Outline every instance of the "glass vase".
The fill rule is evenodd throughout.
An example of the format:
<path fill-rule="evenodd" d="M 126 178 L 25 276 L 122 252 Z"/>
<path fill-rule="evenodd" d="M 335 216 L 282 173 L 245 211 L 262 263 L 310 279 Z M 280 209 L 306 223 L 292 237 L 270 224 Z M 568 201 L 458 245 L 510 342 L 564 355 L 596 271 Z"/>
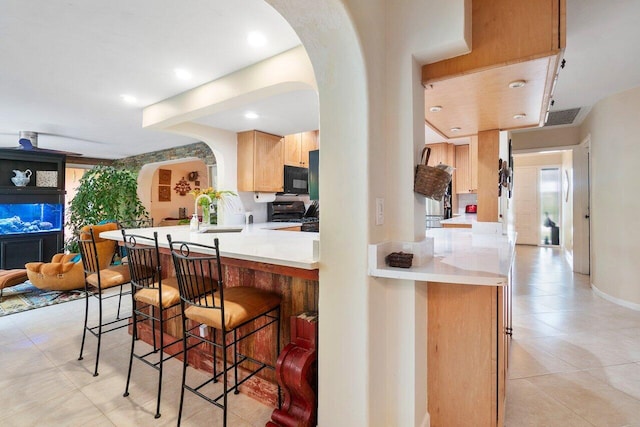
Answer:
<path fill-rule="evenodd" d="M 202 206 L 202 221 L 201 221 L 203 226 L 211 225 L 211 214 L 210 209 L 211 205 L 207 204 L 203 205 Z"/>
<path fill-rule="evenodd" d="M 210 219 L 210 223 L 214 225 L 217 225 L 217 201 L 215 201 L 211 204 Z"/>

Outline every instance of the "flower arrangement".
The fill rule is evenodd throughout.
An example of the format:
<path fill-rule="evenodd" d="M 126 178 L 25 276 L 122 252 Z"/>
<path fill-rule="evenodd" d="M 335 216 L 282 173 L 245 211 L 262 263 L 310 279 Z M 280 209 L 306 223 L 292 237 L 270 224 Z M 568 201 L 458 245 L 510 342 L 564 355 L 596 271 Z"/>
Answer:
<path fill-rule="evenodd" d="M 221 199 L 226 195 L 237 195 L 233 191 L 223 190 L 220 191 L 216 190 L 212 187 L 202 189 L 196 188 L 188 193 L 192 195 L 196 198 L 200 195 L 204 194 L 210 197 L 213 202 Z M 199 200 L 199 206 L 207 206 L 209 203 L 205 197 Z"/>

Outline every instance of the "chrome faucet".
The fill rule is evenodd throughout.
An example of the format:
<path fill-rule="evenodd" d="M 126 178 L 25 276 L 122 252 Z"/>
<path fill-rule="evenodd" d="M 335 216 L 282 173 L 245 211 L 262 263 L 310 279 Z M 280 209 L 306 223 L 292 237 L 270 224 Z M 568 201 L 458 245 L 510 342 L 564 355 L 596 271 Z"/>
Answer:
<path fill-rule="evenodd" d="M 208 199 L 209 203 L 210 206 L 213 202 L 211 198 L 211 197 L 206 194 L 201 194 L 197 196 L 194 203 L 194 212 L 196 215 L 197 216 L 198 205 L 198 201 L 202 198 L 205 197 Z"/>

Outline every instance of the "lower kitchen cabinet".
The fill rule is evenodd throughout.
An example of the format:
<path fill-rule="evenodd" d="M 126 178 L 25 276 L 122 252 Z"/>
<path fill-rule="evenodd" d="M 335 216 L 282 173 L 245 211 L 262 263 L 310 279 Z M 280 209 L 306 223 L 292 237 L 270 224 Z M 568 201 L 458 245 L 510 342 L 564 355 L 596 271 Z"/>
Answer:
<path fill-rule="evenodd" d="M 427 343 L 428 408 L 431 427 L 460 426 L 503 426 L 504 418 L 509 338 L 507 332 L 510 306 L 508 286 L 489 286 L 428 282 L 428 338 Z"/>

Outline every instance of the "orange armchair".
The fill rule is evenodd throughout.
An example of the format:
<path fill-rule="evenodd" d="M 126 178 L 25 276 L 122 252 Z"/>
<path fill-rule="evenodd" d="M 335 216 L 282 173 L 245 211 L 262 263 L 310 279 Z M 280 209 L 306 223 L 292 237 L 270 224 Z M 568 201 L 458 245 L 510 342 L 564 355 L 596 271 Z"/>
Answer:
<path fill-rule="evenodd" d="M 98 255 L 99 265 L 100 269 L 105 269 L 110 266 L 117 247 L 117 241 L 100 238 L 99 234 L 106 231 L 117 230 L 119 227 L 117 223 L 105 223 L 107 224 L 93 225 L 88 225 L 81 228 L 80 233 L 80 239 L 90 239 L 90 228 L 93 228 L 93 231 L 96 248 Z"/>

